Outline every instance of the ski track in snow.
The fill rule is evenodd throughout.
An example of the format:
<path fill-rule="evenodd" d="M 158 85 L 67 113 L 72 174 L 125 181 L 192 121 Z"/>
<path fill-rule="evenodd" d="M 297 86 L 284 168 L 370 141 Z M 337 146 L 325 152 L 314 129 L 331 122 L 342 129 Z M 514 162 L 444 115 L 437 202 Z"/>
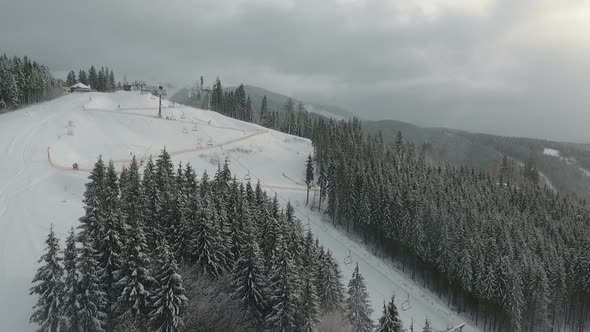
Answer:
<path fill-rule="evenodd" d="M 164 146 L 174 155 L 174 162 L 190 163 L 199 175 L 205 168 L 211 176 L 225 158 L 229 158 L 231 172 L 240 179 L 251 174 L 253 183 L 258 180 L 265 189 L 278 194 L 284 204 L 291 201 L 304 225 L 310 228 L 324 246 L 333 252 L 343 271 L 343 284 L 347 284 L 355 265 L 343 263 L 350 251 L 353 261 L 357 262 L 366 280 L 374 312 L 372 317 L 376 321 L 380 317 L 383 302 L 395 293 L 398 306 L 409 296 L 411 308 L 407 311 L 399 310 L 406 329 L 414 318 L 415 329 L 420 331 L 424 320 L 427 316 L 436 327 L 441 329 L 464 322 L 463 318 L 452 311 L 437 297 L 417 284 L 387 261 L 379 258 L 353 236 L 333 227 L 331 223 L 323 221 L 327 216 L 305 208 L 306 186 L 296 180 L 304 178 L 305 162 L 312 149 L 311 141 L 225 117 L 217 113 L 185 107 L 163 107 L 162 114 L 176 118 L 168 121 L 156 118 L 157 100 L 134 92 L 119 92 L 110 94 L 93 93 L 68 95 L 52 101 L 31 106 L 15 112 L 0 115 L 0 150 L 6 153 L 0 161 L 0 292 L 0 319 L 3 331 L 35 331 L 35 326 L 27 324 L 35 298 L 28 295 L 30 286 L 50 223 L 54 223 L 56 232 L 63 242 L 69 226 L 76 226 L 83 212 L 82 199 L 87 173 L 73 171 L 70 165 L 77 162 L 88 170 L 100 154 L 106 160 L 112 159 L 120 165 L 130 162 L 130 153 L 145 161 L 151 155 L 157 155 Z M 218 143 L 201 149 L 185 148 L 196 141 Z M 187 125 L 195 126 L 198 122 L 198 131 L 184 132 Z M 310 190 L 310 201 L 317 197 L 317 187 Z M 467 325 L 464 331 L 480 331 L 471 325 Z M 65 128 L 71 128 L 74 136 L 64 134 Z M 121 105 L 120 110 L 113 110 L 113 106 Z"/>

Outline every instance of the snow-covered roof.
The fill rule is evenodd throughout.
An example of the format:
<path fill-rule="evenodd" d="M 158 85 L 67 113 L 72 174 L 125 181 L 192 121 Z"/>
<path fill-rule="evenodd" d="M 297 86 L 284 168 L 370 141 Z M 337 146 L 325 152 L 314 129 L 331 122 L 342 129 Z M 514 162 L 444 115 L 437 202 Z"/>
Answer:
<path fill-rule="evenodd" d="M 90 87 L 86 85 L 85 85 L 82 83 L 79 82 L 75 84 L 70 87 L 71 88 L 77 88 L 86 89 L 90 89 Z"/>

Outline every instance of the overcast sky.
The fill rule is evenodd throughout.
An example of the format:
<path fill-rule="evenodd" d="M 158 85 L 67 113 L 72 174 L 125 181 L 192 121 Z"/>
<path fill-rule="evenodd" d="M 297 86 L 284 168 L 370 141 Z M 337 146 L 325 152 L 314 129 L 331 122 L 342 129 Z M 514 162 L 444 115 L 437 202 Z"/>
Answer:
<path fill-rule="evenodd" d="M 373 0 L 162 0 L 158 1 L 114 0 L 89 1 L 81 0 L 0 0 L 0 50 L 13 55 L 27 55 L 49 66 L 55 72 L 88 67 L 91 63 L 113 67 L 120 80 L 125 72 L 128 78 L 189 83 L 203 74 L 208 82 L 219 75 L 224 83 L 248 83 L 311 101 L 338 105 L 369 119 L 397 119 L 430 126 L 443 126 L 510 135 L 590 142 L 590 25 L 590 0 Z"/>

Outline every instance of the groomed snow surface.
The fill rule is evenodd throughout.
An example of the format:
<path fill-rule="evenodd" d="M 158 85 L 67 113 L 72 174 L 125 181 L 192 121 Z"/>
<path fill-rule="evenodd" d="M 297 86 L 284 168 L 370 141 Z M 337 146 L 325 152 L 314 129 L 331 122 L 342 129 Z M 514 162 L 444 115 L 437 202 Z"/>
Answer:
<path fill-rule="evenodd" d="M 543 154 L 546 155 L 556 157 L 560 157 L 560 152 L 557 150 L 550 148 L 544 148 Z"/>
<path fill-rule="evenodd" d="M 310 141 L 225 117 L 216 113 L 187 107 L 163 101 L 163 119 L 156 118 L 158 101 L 155 97 L 134 92 L 110 93 L 77 93 L 0 116 L 0 241 L 0 331 L 35 331 L 35 326 L 29 324 L 29 316 L 36 299 L 29 295 L 29 289 L 51 222 L 62 240 L 70 226 L 77 226 L 79 217 L 83 214 L 82 197 L 89 170 L 100 154 L 105 160 L 114 159 L 119 170 L 134 155 L 145 160 L 152 154 L 155 158 L 164 146 L 172 154 L 175 162 L 189 162 L 199 174 L 205 169 L 212 175 L 225 158 L 230 158 L 230 167 L 234 175 L 243 178 L 249 173 L 253 182 L 259 179 L 272 196 L 275 192 L 281 197 L 283 206 L 289 199 L 294 205 L 298 215 L 339 261 L 343 271 L 343 282 L 347 285 L 356 261 L 366 280 L 374 311 L 373 317 L 376 322 L 380 316 L 383 303 L 395 292 L 398 308 L 409 297 L 410 309 L 400 312 L 405 328 L 414 320 L 415 330 L 420 330 L 426 316 L 439 329 L 460 324 L 466 321 L 447 307 L 445 302 L 412 281 L 389 262 L 376 257 L 370 250 L 344 233 L 332 227 L 326 216 L 305 208 L 305 188 L 303 182 L 305 161 L 312 148 Z M 464 331 L 479 331 L 469 321 Z M 353 264 L 343 263 L 350 251 Z M 72 163 L 79 163 L 79 171 L 72 171 Z"/>

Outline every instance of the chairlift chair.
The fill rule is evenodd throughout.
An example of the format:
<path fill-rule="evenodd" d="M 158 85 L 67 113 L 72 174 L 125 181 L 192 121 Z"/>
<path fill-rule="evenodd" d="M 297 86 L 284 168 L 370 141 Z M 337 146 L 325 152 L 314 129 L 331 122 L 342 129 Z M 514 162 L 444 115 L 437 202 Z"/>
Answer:
<path fill-rule="evenodd" d="M 182 130 L 183 135 L 184 134 L 188 134 L 188 130 L 185 126 Z"/>
<path fill-rule="evenodd" d="M 244 180 L 249 181 L 251 180 L 250 172 L 248 171 L 244 177 Z"/>
<path fill-rule="evenodd" d="M 183 111 L 180 117 L 182 119 L 186 119 L 185 113 Z"/>
<path fill-rule="evenodd" d="M 73 129 L 69 128 L 67 132 L 67 135 L 70 136 L 74 136 L 74 134 Z"/>
<path fill-rule="evenodd" d="M 407 298 L 401 305 L 401 309 L 404 311 L 406 311 L 410 309 L 411 307 L 410 302 L 409 293 L 407 294 Z"/>
<path fill-rule="evenodd" d="M 80 168 L 79 167 L 78 163 L 73 163 L 72 168 L 74 168 L 72 169 L 76 171 Z"/>
<path fill-rule="evenodd" d="M 213 142 L 212 139 L 209 139 L 207 143 L 208 146 L 213 146 Z"/>
<path fill-rule="evenodd" d="M 192 129 L 192 131 L 198 131 L 198 126 L 196 125 L 194 125 Z"/>
<path fill-rule="evenodd" d="M 344 263 L 344 264 L 348 265 L 353 263 L 351 252 L 351 250 L 349 247 L 349 251 L 348 256 L 345 257 L 343 261 Z"/>

